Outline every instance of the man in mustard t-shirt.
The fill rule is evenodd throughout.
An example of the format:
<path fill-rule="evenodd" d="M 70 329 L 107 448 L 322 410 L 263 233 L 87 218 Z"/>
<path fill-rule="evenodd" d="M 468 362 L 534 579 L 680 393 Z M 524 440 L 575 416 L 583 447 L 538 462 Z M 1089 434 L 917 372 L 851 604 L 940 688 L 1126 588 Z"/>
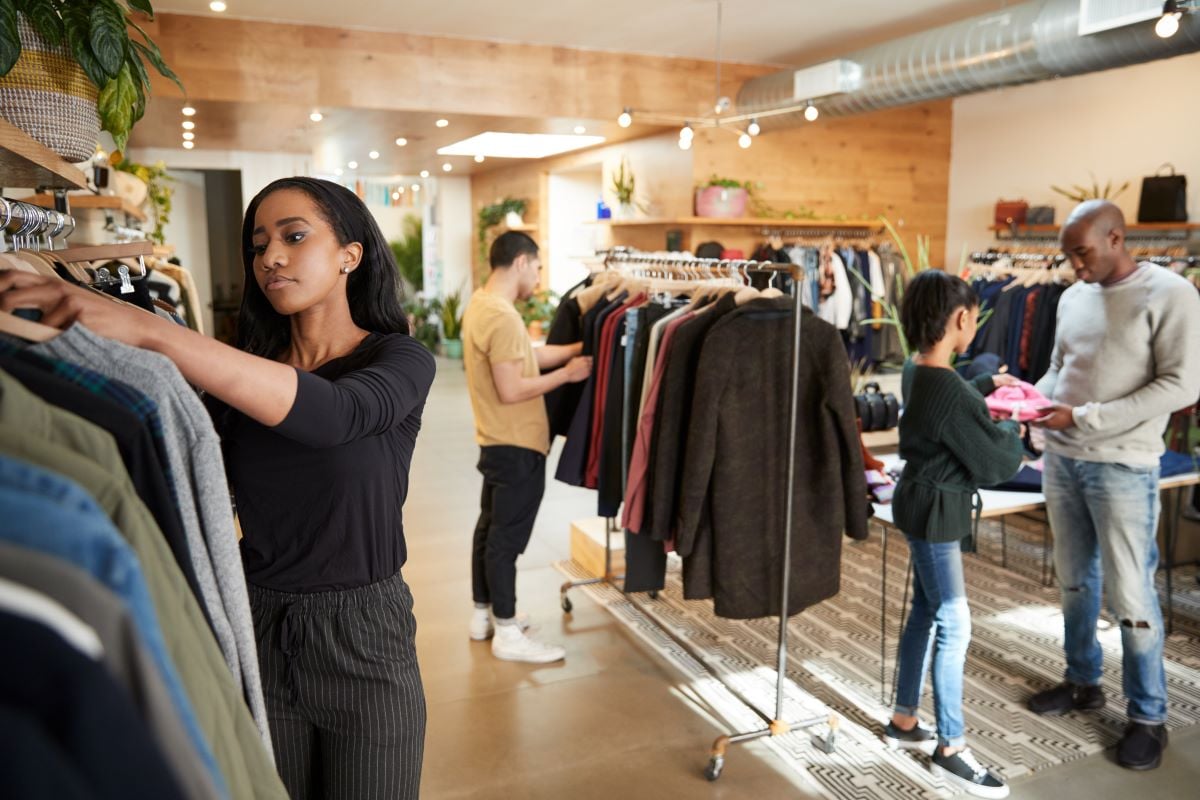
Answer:
<path fill-rule="evenodd" d="M 549 423 L 542 395 L 564 384 L 583 381 L 590 375 L 592 358 L 580 356 L 582 343 L 533 347 L 514 301 L 531 297 L 539 282 L 541 266 L 536 242 L 524 233 L 508 232 L 495 239 L 490 252 L 491 273 L 486 284 L 473 293 L 463 317 L 463 357 L 481 455 L 477 466 L 483 477 L 481 512 L 474 534 L 472 573 L 475 610 L 470 626 L 470 638 L 482 641 L 492 637 L 492 653 L 503 660 L 547 663 L 564 659 L 565 649 L 530 638 L 516 615 L 516 562 L 529 540 L 545 487 L 545 464 L 550 445 Z"/>

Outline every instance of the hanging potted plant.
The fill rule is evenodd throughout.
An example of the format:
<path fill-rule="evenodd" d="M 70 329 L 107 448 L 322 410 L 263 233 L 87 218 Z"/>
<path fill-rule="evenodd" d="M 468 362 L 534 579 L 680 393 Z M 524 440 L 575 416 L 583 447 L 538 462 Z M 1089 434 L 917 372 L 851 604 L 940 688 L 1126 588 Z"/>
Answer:
<path fill-rule="evenodd" d="M 745 215 L 749 198 L 749 184 L 726 178 L 722 178 L 714 174 L 708 181 L 697 188 L 695 199 L 695 216 L 713 218 L 739 218 Z"/>
<path fill-rule="evenodd" d="M 140 206 L 144 200 L 148 202 L 152 210 L 155 226 L 148 238 L 160 244 L 165 244 L 165 226 L 169 224 L 174 188 L 171 184 L 175 179 L 169 174 L 163 161 L 148 166 L 122 158 L 111 162 L 114 170 L 131 175 L 140 180 L 145 188 L 141 201 L 134 202 L 135 198 L 131 196 L 126 197 L 132 204 Z"/>
<path fill-rule="evenodd" d="M 124 151 L 132 127 L 143 115 L 151 85 L 146 63 L 184 89 L 175 73 L 166 65 L 156 44 L 132 19 L 135 9 L 153 20 L 153 8 L 148 0 L 0 0 L 0 115 L 69 162 L 87 161 L 94 153 L 99 129 L 110 132 L 118 149 Z M 140 34 L 141 42 L 130 37 L 129 26 Z"/>

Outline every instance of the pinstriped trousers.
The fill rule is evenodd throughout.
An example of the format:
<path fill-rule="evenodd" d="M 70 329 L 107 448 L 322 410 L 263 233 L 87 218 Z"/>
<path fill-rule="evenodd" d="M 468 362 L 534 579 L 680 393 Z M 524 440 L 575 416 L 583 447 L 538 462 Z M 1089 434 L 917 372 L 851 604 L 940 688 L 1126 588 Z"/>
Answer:
<path fill-rule="evenodd" d="M 296 594 L 249 586 L 265 698 L 278 769 L 292 800 L 405 800 L 419 795 L 426 717 L 426 706 L 416 654 L 412 595 L 400 572 L 392 577 L 367 586 L 341 591 Z"/>

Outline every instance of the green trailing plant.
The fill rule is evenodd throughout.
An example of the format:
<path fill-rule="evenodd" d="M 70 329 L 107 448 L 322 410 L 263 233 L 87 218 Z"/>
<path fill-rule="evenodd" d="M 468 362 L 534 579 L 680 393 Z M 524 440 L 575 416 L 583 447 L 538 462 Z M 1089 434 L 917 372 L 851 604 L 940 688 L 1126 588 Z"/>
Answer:
<path fill-rule="evenodd" d="M 440 339 L 440 335 L 438 322 L 440 318 L 442 309 L 441 303 L 436 299 L 426 301 L 422 295 L 418 293 L 412 296 L 404 305 L 404 310 L 409 320 L 412 336 L 416 339 L 431 352 L 435 352 Z"/>
<path fill-rule="evenodd" d="M 446 340 L 457 340 L 461 338 L 462 309 L 462 299 L 461 292 L 448 293 L 441 303 L 440 313 L 443 335 Z"/>
<path fill-rule="evenodd" d="M 1107 181 L 1103 189 L 1093 174 L 1088 172 L 1092 179 L 1091 187 L 1073 184 L 1069 190 L 1051 184 L 1051 190 L 1077 203 L 1095 199 L 1112 200 L 1130 188 L 1131 182 L 1126 181 L 1115 189 L 1111 180 Z"/>
<path fill-rule="evenodd" d="M 477 223 L 477 231 L 480 263 L 486 264 L 488 257 L 488 237 L 490 229 L 503 223 L 508 213 L 512 212 L 522 216 L 525 212 L 527 207 L 527 200 L 508 197 L 493 204 L 481 207 L 478 212 Z"/>
<path fill-rule="evenodd" d="M 409 294 L 422 291 L 423 287 L 423 225 L 421 220 L 414 216 L 407 216 L 403 222 L 403 237 L 390 243 L 399 273 Z"/>
<path fill-rule="evenodd" d="M 540 322 L 547 325 L 553 319 L 558 303 L 558 295 L 547 288 L 534 293 L 529 299 L 519 300 L 514 304 L 521 316 L 523 321 L 527 326 L 534 322 Z"/>
<path fill-rule="evenodd" d="M 152 20 L 155 14 L 149 0 L 0 0 L 0 76 L 8 74 L 20 57 L 21 47 L 17 26 L 17 13 L 23 14 L 36 32 L 52 46 L 66 45 L 72 56 L 98 90 L 97 108 L 102 128 L 112 135 L 118 150 L 125 150 L 131 129 L 143 116 L 151 87 L 147 62 L 160 74 L 176 83 L 183 92 L 183 85 L 175 73 L 167 66 L 157 45 L 134 20 L 134 12 L 140 12 Z M 130 36 L 129 27 L 140 35 L 141 42 Z"/>
<path fill-rule="evenodd" d="M 167 171 L 165 163 L 161 160 L 152 165 L 140 164 L 115 155 L 109 160 L 112 168 L 131 174 L 146 183 L 148 188 L 147 199 L 154 213 L 155 219 L 155 228 L 148 236 L 159 244 L 165 244 L 165 226 L 169 224 L 174 190 L 172 183 L 176 180 Z"/>

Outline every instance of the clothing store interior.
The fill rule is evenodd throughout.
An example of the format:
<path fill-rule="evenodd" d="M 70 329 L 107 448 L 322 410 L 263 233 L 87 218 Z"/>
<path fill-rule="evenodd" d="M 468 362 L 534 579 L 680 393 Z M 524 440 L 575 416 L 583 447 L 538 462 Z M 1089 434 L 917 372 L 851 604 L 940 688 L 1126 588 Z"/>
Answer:
<path fill-rule="evenodd" d="M 0 0 L 0 796 L 17 799 L 766 798 L 1195 798 L 1200 768 L 1200 221 L 1200 2 L 1193 0 L 930 0 L 824 3 L 769 0 L 531 0 L 506 8 L 476 0 L 323 3 L 307 0 Z"/>

